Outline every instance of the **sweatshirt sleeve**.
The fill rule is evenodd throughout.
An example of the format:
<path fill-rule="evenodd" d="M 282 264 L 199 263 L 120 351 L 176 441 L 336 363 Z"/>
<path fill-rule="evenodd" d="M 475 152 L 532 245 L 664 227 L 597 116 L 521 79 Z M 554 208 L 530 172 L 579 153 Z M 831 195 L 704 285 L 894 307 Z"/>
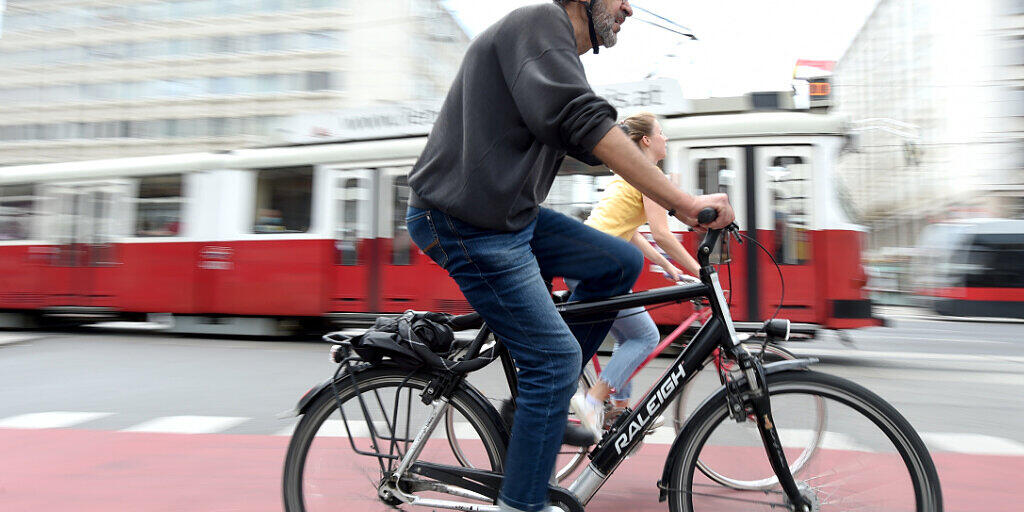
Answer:
<path fill-rule="evenodd" d="M 568 28 L 561 19 L 545 18 L 528 29 L 504 31 L 511 37 L 502 37 L 496 49 L 506 83 L 515 101 L 517 108 L 531 133 L 544 144 L 575 154 L 589 153 L 605 134 L 614 127 L 617 113 L 608 102 L 594 93 L 588 83 Z"/>

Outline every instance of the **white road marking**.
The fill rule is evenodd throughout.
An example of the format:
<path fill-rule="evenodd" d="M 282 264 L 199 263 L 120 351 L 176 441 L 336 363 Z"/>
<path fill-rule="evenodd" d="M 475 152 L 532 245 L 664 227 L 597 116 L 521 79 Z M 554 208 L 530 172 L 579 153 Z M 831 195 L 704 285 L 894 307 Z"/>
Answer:
<path fill-rule="evenodd" d="M 206 416 L 171 416 L 158 418 L 121 430 L 125 432 L 173 433 L 186 434 L 194 434 L 215 433 L 223 431 L 246 421 L 250 418 L 238 417 Z"/>
<path fill-rule="evenodd" d="M 1019 456 L 1024 455 L 1024 443 L 1022 443 L 999 437 L 969 433 L 922 433 L 921 436 L 930 449 L 936 451 L 942 451 L 980 455 L 1004 455 Z"/>
<path fill-rule="evenodd" d="M 983 434 L 922 432 L 921 436 L 932 452 L 948 452 L 978 455 L 1024 456 L 1024 442 Z M 245 422 L 251 418 L 214 416 L 170 416 L 156 418 L 122 430 L 124 432 L 172 433 L 193 434 L 221 432 Z M 51 411 L 18 415 L 0 419 L 0 428 L 21 429 L 47 429 L 66 428 L 113 415 L 114 413 L 96 412 Z M 826 431 L 820 447 L 827 449 L 854 451 L 873 451 L 848 435 Z M 790 429 L 779 431 L 785 446 L 805 446 L 811 439 L 812 431 L 808 429 Z M 665 425 L 644 439 L 647 444 L 665 445 L 674 442 L 676 436 L 672 428 Z M 343 437 L 348 435 L 340 418 L 326 421 L 318 436 Z M 460 440 L 480 439 L 469 423 L 460 421 L 454 425 L 456 435 Z M 369 438 L 370 431 L 366 422 L 362 420 L 350 420 L 349 425 L 355 438 Z M 444 438 L 447 434 L 442 422 L 431 435 L 432 439 Z M 382 421 L 375 421 L 374 426 L 378 435 L 387 433 L 387 425 Z M 291 436 L 294 430 L 296 423 L 276 432 L 276 436 Z M 410 425 L 409 439 L 415 437 L 418 425 Z M 405 435 L 405 431 L 400 430 L 400 436 Z"/>
<path fill-rule="evenodd" d="M 47 412 L 31 413 L 0 419 L 0 428 L 40 429 L 65 428 L 80 424 L 85 422 L 112 415 L 114 413 L 94 412 L 80 412 L 53 411 Z"/>

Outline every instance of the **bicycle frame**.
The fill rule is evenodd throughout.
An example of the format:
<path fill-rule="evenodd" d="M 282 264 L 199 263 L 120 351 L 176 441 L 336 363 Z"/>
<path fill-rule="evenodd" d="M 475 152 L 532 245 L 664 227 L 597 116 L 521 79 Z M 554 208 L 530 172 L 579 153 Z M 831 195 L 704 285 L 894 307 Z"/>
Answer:
<path fill-rule="evenodd" d="M 769 460 L 790 502 L 796 504 L 796 510 L 809 505 L 800 494 L 786 460 L 771 414 L 765 382 L 765 373 L 761 363 L 744 348 L 736 332 L 717 272 L 708 262 L 708 256 L 722 233 L 711 231 L 697 252 L 701 265 L 701 283 L 667 287 L 598 300 L 557 304 L 556 308 L 567 321 L 577 318 L 590 319 L 627 308 L 699 298 L 707 299 L 712 312 L 710 317 L 629 415 L 622 415 L 605 435 L 590 454 L 591 462 L 567 489 L 550 486 L 550 492 L 573 510 L 582 510 L 616 468 L 638 447 L 651 424 L 683 390 L 717 348 L 725 349 L 737 360 L 745 380 L 741 395 L 745 416 L 753 416 L 758 426 Z M 484 512 L 497 512 L 497 506 L 424 498 L 402 491 L 399 482 L 407 471 L 437 479 L 443 487 L 466 485 L 476 490 L 499 488 L 502 475 L 470 468 L 442 466 L 415 462 L 416 455 L 437 424 L 448 403 L 443 397 L 434 401 L 434 411 L 407 451 L 393 477 L 389 491 L 401 500 L 414 505 Z M 481 343 L 474 343 L 465 358 L 470 359 L 480 356 Z M 464 491 L 451 490 L 453 495 L 467 496 Z M 437 489 L 437 484 L 424 484 L 427 488 Z M 502 356 L 507 371 L 508 361 Z M 493 350 L 500 349 L 497 342 Z"/>
<path fill-rule="evenodd" d="M 699 320 L 702 324 L 707 321 L 711 314 L 711 309 L 702 309 L 693 313 L 689 316 L 675 329 L 658 344 L 652 351 L 638 366 L 636 370 L 632 373 L 627 381 L 631 380 L 651 361 L 657 357 L 695 322 Z M 591 360 L 596 372 L 599 376 L 602 370 L 597 354 L 595 354 Z"/>

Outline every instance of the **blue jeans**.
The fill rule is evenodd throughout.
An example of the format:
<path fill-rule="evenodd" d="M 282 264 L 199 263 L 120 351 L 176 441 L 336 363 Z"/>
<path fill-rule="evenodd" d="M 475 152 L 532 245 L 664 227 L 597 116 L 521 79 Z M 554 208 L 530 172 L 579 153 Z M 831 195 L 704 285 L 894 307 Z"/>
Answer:
<path fill-rule="evenodd" d="M 572 299 L 600 298 L 628 292 L 639 275 L 643 259 L 639 250 L 622 240 L 600 232 L 562 214 L 542 208 L 535 220 L 519 231 L 508 232 L 479 228 L 438 211 L 409 207 L 406 221 L 410 237 L 420 249 L 449 273 L 466 298 L 510 352 L 518 370 L 518 398 L 511 438 L 504 464 L 505 481 L 498 497 L 504 504 L 528 512 L 539 511 L 547 505 L 547 489 L 566 425 L 569 400 L 575 391 L 582 364 L 594 354 L 608 332 L 612 320 L 574 325 L 571 330 L 556 311 L 544 279 L 559 276 L 580 280 Z"/>
<path fill-rule="evenodd" d="M 631 382 L 629 378 L 646 357 L 655 349 L 660 339 L 660 333 L 650 315 L 643 306 L 620 311 L 612 324 L 611 333 L 616 341 L 611 358 L 602 369 L 599 378 L 611 387 L 614 391 L 610 397 L 615 400 L 628 400 L 631 396 Z M 571 291 L 577 286 L 578 282 L 571 279 L 564 280 Z"/>

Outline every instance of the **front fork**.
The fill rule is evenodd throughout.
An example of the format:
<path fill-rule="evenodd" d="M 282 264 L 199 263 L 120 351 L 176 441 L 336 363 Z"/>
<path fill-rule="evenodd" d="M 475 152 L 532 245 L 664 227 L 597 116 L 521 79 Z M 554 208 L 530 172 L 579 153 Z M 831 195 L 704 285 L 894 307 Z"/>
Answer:
<path fill-rule="evenodd" d="M 735 418 L 744 419 L 750 415 L 754 417 L 767 455 L 774 472 L 778 478 L 783 491 L 796 512 L 810 512 L 812 506 L 806 497 L 801 494 L 787 461 L 772 414 L 769 394 L 764 370 L 760 361 L 749 353 L 741 344 L 733 347 L 733 354 L 746 377 L 746 383 L 742 386 L 734 384 L 727 384 L 730 406 Z"/>

